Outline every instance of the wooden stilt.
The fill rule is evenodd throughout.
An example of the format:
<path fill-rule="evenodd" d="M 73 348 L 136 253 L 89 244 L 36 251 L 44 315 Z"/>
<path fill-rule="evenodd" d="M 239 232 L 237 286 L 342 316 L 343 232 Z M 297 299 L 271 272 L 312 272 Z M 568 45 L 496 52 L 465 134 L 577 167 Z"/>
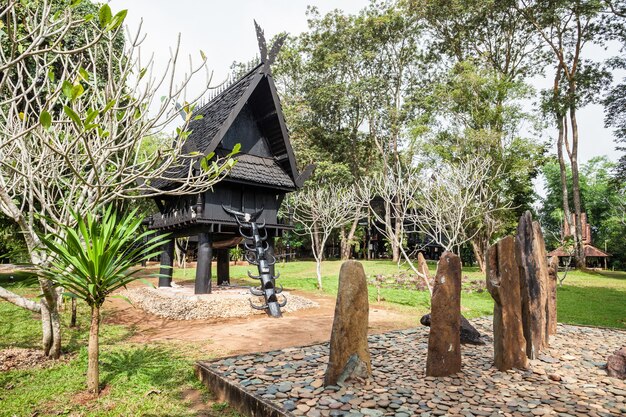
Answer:
<path fill-rule="evenodd" d="M 218 285 L 230 285 L 229 268 L 229 252 L 228 248 L 217 249 L 217 281 Z"/>
<path fill-rule="evenodd" d="M 195 294 L 211 294 L 211 273 L 212 251 L 212 242 L 210 233 L 199 233 L 198 236 L 197 265 L 196 269 L 195 288 Z"/>
<path fill-rule="evenodd" d="M 175 243 L 173 238 L 167 241 L 162 247 L 162 250 L 160 262 L 161 266 L 160 270 L 160 274 L 158 282 L 158 287 L 171 287 L 171 284 L 173 272 L 174 248 Z"/>

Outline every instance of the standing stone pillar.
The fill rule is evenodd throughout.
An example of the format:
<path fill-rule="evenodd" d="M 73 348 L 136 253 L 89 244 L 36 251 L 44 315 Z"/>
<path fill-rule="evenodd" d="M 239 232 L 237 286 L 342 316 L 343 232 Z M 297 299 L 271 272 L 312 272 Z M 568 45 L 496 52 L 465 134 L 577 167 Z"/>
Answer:
<path fill-rule="evenodd" d="M 217 249 L 217 282 L 218 286 L 230 284 L 229 269 L 229 249 L 227 248 Z"/>
<path fill-rule="evenodd" d="M 548 339 L 546 311 L 548 296 L 548 272 L 547 259 L 544 240 L 539 223 L 532 221 L 531 213 L 527 211 L 521 216 L 517 231 L 518 256 L 520 268 L 522 305 L 522 315 L 524 330 L 524 336 L 526 340 L 526 353 L 529 359 L 535 359 L 538 353 L 548 347 Z"/>
<path fill-rule="evenodd" d="M 212 242 L 210 233 L 205 233 L 203 232 L 198 234 L 197 264 L 195 282 L 195 294 L 211 294 L 211 273 L 212 251 Z"/>
<path fill-rule="evenodd" d="M 442 255 L 439 261 L 431 301 L 431 322 L 429 336 L 426 375 L 435 377 L 448 376 L 461 371 L 460 331 L 461 319 L 460 303 L 461 297 L 461 261 L 457 255 L 446 251 Z"/>
<path fill-rule="evenodd" d="M 556 255 L 550 258 L 548 272 L 549 270 L 547 307 L 546 312 L 548 321 L 547 326 L 548 335 L 555 335 L 557 332 L 557 279 L 559 259 Z"/>
<path fill-rule="evenodd" d="M 367 283 L 362 264 L 356 261 L 345 261 L 341 267 L 339 277 L 339 285 L 334 318 L 330 341 L 329 361 L 324 380 L 324 386 L 335 385 L 339 382 L 343 382 L 353 377 L 365 378 L 371 375 L 371 362 L 367 338 L 369 308 Z"/>
<path fill-rule="evenodd" d="M 494 353 L 494 364 L 501 372 L 514 368 L 528 368 L 528 363 L 526 352 L 526 342 L 523 329 L 521 296 L 520 275 L 516 253 L 516 244 L 514 236 L 507 236 L 490 247 L 487 252 L 487 288 L 495 301 L 493 323 Z"/>
<path fill-rule="evenodd" d="M 168 239 L 162 246 L 161 249 L 162 250 L 160 258 L 160 269 L 158 283 L 158 287 L 171 287 L 171 283 L 173 274 L 173 268 L 174 252 L 175 238 Z"/>
<path fill-rule="evenodd" d="M 417 268 L 419 272 L 425 274 L 426 278 L 430 280 L 429 270 L 428 265 L 422 253 L 423 252 L 419 252 L 417 258 Z"/>

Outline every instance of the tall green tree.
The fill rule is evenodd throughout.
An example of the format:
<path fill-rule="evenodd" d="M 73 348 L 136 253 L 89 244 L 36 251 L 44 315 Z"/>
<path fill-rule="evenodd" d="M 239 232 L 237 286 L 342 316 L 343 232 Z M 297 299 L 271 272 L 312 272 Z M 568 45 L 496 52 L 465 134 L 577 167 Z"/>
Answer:
<path fill-rule="evenodd" d="M 603 100 L 605 108 L 605 125 L 613 129 L 618 151 L 626 152 L 626 78 L 623 78 L 618 84 L 613 86 Z M 621 55 L 610 59 L 609 64 L 612 69 L 621 70 L 626 69 L 626 59 L 623 54 L 626 50 L 626 2 L 622 0 L 605 0 L 610 10 L 610 17 L 606 19 L 608 34 L 607 39 L 618 42 L 620 49 Z M 616 170 L 617 173 L 616 180 L 622 183 L 626 183 L 626 153 L 620 157 Z"/>
<path fill-rule="evenodd" d="M 286 109 L 299 159 L 319 163 L 314 181 L 339 181 L 349 185 L 376 170 L 395 171 L 389 167 L 407 160 L 401 154 L 410 154 L 406 125 L 411 116 L 408 95 L 418 68 L 420 52 L 419 43 L 420 29 L 417 19 L 413 19 L 397 1 L 373 3 L 356 15 L 349 15 L 337 10 L 323 16 L 314 8 L 309 8 L 309 30 L 283 50 L 276 70 L 279 85 L 284 86 Z M 356 215 L 342 232 L 342 257 L 346 258 L 360 217 Z M 389 217 L 386 222 L 388 228 L 402 228 Z M 399 259 L 399 249 L 392 243 L 392 253 L 395 260 Z"/>
<path fill-rule="evenodd" d="M 435 163 L 438 157 L 450 163 L 475 153 L 482 153 L 491 157 L 493 185 L 503 197 L 496 204 L 511 209 L 495 210 L 467 231 L 473 238 L 471 243 L 477 262 L 484 269 L 484 255 L 491 240 L 511 230 L 520 214 L 530 207 L 535 198 L 531 181 L 537 175 L 544 146 L 532 138 L 533 119 L 520 109 L 519 101 L 530 98 L 533 92 L 526 83 L 529 77 L 539 72 L 545 54 L 532 30 L 518 15 L 511 1 L 410 0 L 410 11 L 425 20 L 425 30 L 428 35 L 430 58 L 438 68 L 432 88 L 426 86 L 416 91 L 416 101 L 427 108 L 432 120 L 426 117 L 427 126 L 418 125 L 417 133 L 430 132 L 425 137 L 430 163 Z M 527 133 L 521 134 L 523 125 Z"/>
<path fill-rule="evenodd" d="M 532 181 L 537 175 L 543 158 L 544 146 L 532 138 L 522 136 L 522 126 L 532 125 L 533 120 L 521 107 L 518 101 L 527 97 L 531 91 L 523 82 L 510 79 L 490 68 L 479 67 L 477 61 L 465 61 L 457 64 L 427 92 L 420 92 L 419 100 L 437 122 L 429 124 L 427 134 L 423 135 L 423 146 L 426 165 L 436 169 L 440 165 L 460 163 L 479 154 L 488 160 L 491 172 L 483 178 L 500 198 L 489 199 L 489 210 L 484 210 L 484 217 L 469 224 L 465 234 L 472 236 L 471 243 L 479 267 L 484 268 L 484 257 L 488 246 L 494 239 L 515 229 L 519 216 L 526 210 L 530 209 L 535 197 Z M 424 132 L 423 126 L 418 126 L 418 132 Z"/>
<path fill-rule="evenodd" d="M 585 258 L 582 236 L 581 214 L 582 210 L 578 153 L 580 139 L 577 112 L 582 107 L 599 99 L 599 93 L 607 84 L 610 79 L 610 73 L 598 63 L 586 58 L 586 54 L 591 45 L 601 45 L 606 31 L 604 13 L 607 7 L 606 2 L 598 0 L 571 0 L 541 1 L 521 0 L 514 5 L 516 9 L 535 32 L 549 54 L 553 69 L 553 87 L 544 94 L 544 112 L 551 117 L 558 131 L 557 152 L 560 167 L 563 198 L 563 213 L 571 227 L 570 234 L 574 236 L 576 252 L 576 260 L 579 265 L 585 265 Z M 573 212 L 570 207 L 566 174 L 565 155 L 567 155 L 571 171 Z"/>

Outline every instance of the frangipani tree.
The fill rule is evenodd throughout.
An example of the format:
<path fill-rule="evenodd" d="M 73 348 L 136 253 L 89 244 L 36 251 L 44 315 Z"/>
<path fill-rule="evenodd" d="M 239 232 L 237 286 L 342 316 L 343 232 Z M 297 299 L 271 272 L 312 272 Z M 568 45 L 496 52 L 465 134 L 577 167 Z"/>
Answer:
<path fill-rule="evenodd" d="M 387 172 L 378 172 L 369 177 L 364 178 L 359 185 L 359 193 L 363 203 L 367 206 L 375 229 L 399 250 L 401 258 L 405 260 L 414 273 L 423 280 L 430 293 L 433 293 L 428 278 L 424 272 L 418 270 L 406 249 L 407 219 L 415 208 L 415 202 L 419 196 L 421 180 L 420 175 L 420 170 L 414 167 L 405 167 L 401 164 L 397 164 Z M 384 208 L 381 212 L 376 203 L 377 198 L 382 200 Z"/>
<path fill-rule="evenodd" d="M 89 391 L 97 394 L 99 390 L 99 341 L 100 309 L 108 296 L 116 290 L 137 279 L 137 274 L 141 269 L 131 269 L 143 261 L 155 256 L 160 252 L 159 248 L 169 236 L 156 235 L 151 231 L 141 233 L 142 218 L 138 217 L 136 209 L 119 218 L 110 206 L 99 216 L 88 212 L 85 218 L 75 212 L 71 213 L 76 225 L 56 224 L 57 232 L 40 238 L 50 255 L 49 266 L 41 267 L 41 273 L 56 285 L 68 291 L 70 296 L 84 300 L 91 308 L 91 321 L 89 337 L 87 383 Z"/>
<path fill-rule="evenodd" d="M 499 201 L 499 197 L 491 184 L 497 182 L 500 170 L 488 157 L 474 156 L 454 162 L 444 161 L 423 172 L 419 179 L 419 194 L 413 210 L 407 214 L 407 220 L 414 229 L 448 251 L 458 252 L 461 246 L 471 241 L 476 233 L 484 227 L 495 229 L 492 223 L 497 221 L 494 216 L 496 212 L 511 207 L 508 203 Z"/>
<path fill-rule="evenodd" d="M 306 233 L 310 236 L 313 255 L 316 261 L 316 272 L 318 289 L 322 290 L 321 266 L 327 241 L 333 231 L 349 222 L 361 209 L 361 202 L 354 187 L 343 187 L 331 184 L 329 185 L 319 185 L 306 187 L 291 197 L 291 206 L 294 210 L 294 220 L 302 225 Z"/>
<path fill-rule="evenodd" d="M 393 174 L 376 173 L 360 183 L 360 194 L 365 204 L 369 205 L 370 214 L 378 231 L 388 240 L 396 243 L 404 260 L 418 277 L 422 278 L 432 294 L 432 289 L 426 275 L 417 269 L 406 247 L 406 237 L 408 233 L 419 233 L 449 251 L 457 251 L 464 244 L 470 241 L 479 228 L 476 223 L 492 221 L 494 212 L 510 207 L 505 204 L 497 204 L 498 195 L 490 185 L 490 176 L 500 169 L 492 167 L 492 162 L 486 157 L 476 156 L 454 162 L 442 161 L 428 169 L 396 164 Z M 375 198 L 382 199 L 386 209 L 383 213 L 375 207 Z M 384 227 L 390 218 L 394 228 Z"/>
<path fill-rule="evenodd" d="M 210 78 L 204 54 L 200 64 L 189 68 L 185 74 L 178 75 L 178 44 L 171 52 L 169 61 L 162 72 L 156 72 L 153 61 L 141 55 L 140 45 L 144 37 L 140 30 L 123 38 L 121 31 L 126 11 L 113 14 L 107 4 L 100 7 L 98 16 L 79 16 L 74 6 L 78 1 L 54 14 L 48 1 L 26 3 L 11 0 L 0 12 L 0 36 L 2 43 L 0 50 L 0 211 L 18 224 L 34 265 L 47 265 L 47 255 L 42 251 L 38 232 L 62 234 L 64 226 L 73 226 L 76 221 L 73 211 L 83 217 L 118 199 L 155 196 L 163 192 L 154 182 L 168 183 L 168 194 L 198 193 L 210 189 L 234 162 L 230 156 L 220 160 L 200 154 L 202 150 L 186 149 L 187 124 L 193 117 L 193 104 L 209 88 Z M 55 292 L 49 280 L 42 275 L 39 280 L 43 296 L 39 304 L 0 287 L 0 297 L 41 314 L 44 352 L 55 359 L 60 355 L 60 324 Z M 169 126 L 181 116 L 176 103 L 181 103 L 186 122 L 177 131 L 177 140 L 147 156 L 140 153 L 144 140 Z M 191 79 L 206 73 L 204 85 L 194 97 L 187 97 L 186 89 Z M 82 41 L 64 38 L 74 30 L 84 34 Z"/>

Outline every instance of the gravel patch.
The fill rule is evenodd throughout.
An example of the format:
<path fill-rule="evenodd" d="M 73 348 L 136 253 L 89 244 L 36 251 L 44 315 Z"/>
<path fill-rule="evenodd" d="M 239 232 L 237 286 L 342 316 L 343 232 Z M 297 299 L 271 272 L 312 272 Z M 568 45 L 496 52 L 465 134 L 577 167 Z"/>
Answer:
<path fill-rule="evenodd" d="M 165 288 L 155 288 L 143 287 L 125 290 L 120 294 L 129 299 L 136 306 L 148 312 L 164 318 L 176 320 L 187 320 L 217 318 L 234 318 L 266 314 L 262 311 L 251 309 L 250 300 L 257 305 L 263 305 L 263 297 L 256 297 L 251 295 L 247 288 L 216 288 L 211 294 L 193 295 L 193 288 L 187 287 Z M 278 297 L 282 302 L 282 295 L 287 296 L 287 305 L 280 310 L 284 312 L 292 312 L 303 309 L 318 308 L 319 304 L 306 298 L 284 291 Z"/>
<path fill-rule="evenodd" d="M 472 321 L 476 328 L 484 334 L 489 343 L 483 346 L 462 345 L 463 365 L 461 372 L 449 377 L 438 378 L 425 376 L 428 329 L 423 327 L 369 336 L 369 342 L 374 376 L 370 380 L 353 382 L 340 386 L 323 387 L 323 379 L 328 359 L 328 344 L 286 349 L 254 355 L 237 356 L 200 364 L 220 374 L 224 379 L 259 397 L 266 399 L 285 411 L 286 415 L 309 416 L 393 416 L 397 417 L 418 416 L 532 416 L 551 415 L 564 417 L 573 416 L 600 416 L 605 417 L 626 415 L 626 382 L 608 377 L 604 368 L 607 356 L 626 343 L 626 331 L 559 325 L 557 335 L 551 338 L 550 348 L 541 354 L 538 359 L 530 361 L 530 369 L 501 372 L 493 367 L 492 327 L 491 318 L 482 318 Z"/>
<path fill-rule="evenodd" d="M 8 348 L 0 351 L 0 372 L 5 371 L 21 369 L 30 369 L 45 363 L 49 360 L 43 353 L 43 351 L 35 349 L 19 348 Z"/>

